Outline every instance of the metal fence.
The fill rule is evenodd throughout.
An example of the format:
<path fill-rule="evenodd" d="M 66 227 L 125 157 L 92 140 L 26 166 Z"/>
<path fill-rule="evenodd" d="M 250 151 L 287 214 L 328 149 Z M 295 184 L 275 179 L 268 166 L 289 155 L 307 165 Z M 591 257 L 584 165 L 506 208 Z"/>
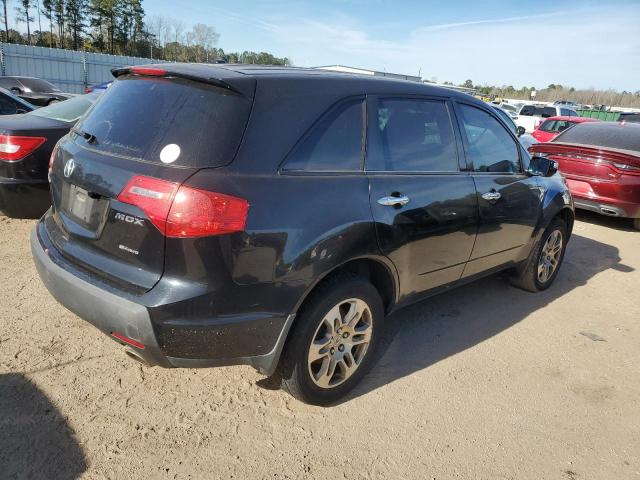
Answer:
<path fill-rule="evenodd" d="M 145 58 L 111 55 L 14 44 L 0 43 L 0 67 L 2 76 L 9 75 L 28 76 L 46 79 L 57 86 L 63 91 L 71 93 L 83 93 L 86 86 L 108 81 L 113 78 L 110 70 L 115 67 L 154 63 L 158 63 L 162 61 Z"/>

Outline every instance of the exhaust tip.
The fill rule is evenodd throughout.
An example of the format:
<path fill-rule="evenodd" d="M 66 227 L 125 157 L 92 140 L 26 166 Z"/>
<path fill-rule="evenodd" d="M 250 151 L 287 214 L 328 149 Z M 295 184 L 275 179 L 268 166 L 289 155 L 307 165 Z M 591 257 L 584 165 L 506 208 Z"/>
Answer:
<path fill-rule="evenodd" d="M 148 367 L 149 367 L 153 366 L 136 352 L 129 348 L 125 348 L 125 354 L 129 356 L 131 358 L 144 365 Z"/>

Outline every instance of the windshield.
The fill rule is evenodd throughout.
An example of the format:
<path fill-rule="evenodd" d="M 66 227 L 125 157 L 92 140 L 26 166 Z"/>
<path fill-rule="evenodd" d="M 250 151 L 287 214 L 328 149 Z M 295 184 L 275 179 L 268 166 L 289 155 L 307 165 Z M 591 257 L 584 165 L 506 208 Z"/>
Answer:
<path fill-rule="evenodd" d="M 99 96 L 99 94 L 89 94 L 87 95 L 77 96 L 59 103 L 54 103 L 49 106 L 37 109 L 27 114 L 58 120 L 65 122 L 76 122 L 88 109 L 96 100 Z"/>
<path fill-rule="evenodd" d="M 20 82 L 34 92 L 50 93 L 57 92 L 61 92 L 61 90 L 52 84 L 45 80 L 36 78 L 20 78 Z"/>

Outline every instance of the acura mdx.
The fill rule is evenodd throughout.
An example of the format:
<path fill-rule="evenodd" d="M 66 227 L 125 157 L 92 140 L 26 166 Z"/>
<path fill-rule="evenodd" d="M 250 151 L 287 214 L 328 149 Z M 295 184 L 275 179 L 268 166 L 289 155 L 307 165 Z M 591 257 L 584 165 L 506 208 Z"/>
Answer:
<path fill-rule="evenodd" d="M 34 259 L 44 284 L 59 302 L 121 344 L 131 356 L 147 364 L 168 367 L 204 367 L 247 363 L 280 381 L 297 399 L 316 404 L 332 404 L 343 397 L 372 366 L 384 319 L 392 310 L 500 270 L 509 270 L 514 284 L 533 292 L 548 288 L 557 276 L 572 229 L 574 216 L 572 198 L 553 161 L 542 157 L 529 158 L 516 137 L 489 106 L 465 94 L 419 83 L 306 69 L 244 65 L 169 64 L 114 69 L 115 81 L 52 153 L 49 170 L 53 206 L 36 225 L 31 238 Z"/>

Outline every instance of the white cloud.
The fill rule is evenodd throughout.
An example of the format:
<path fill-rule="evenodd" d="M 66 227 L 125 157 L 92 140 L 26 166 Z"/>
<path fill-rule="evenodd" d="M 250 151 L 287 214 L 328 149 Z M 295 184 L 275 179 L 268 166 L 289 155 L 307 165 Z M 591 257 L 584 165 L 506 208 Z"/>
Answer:
<path fill-rule="evenodd" d="M 330 64 L 343 64 L 416 75 L 420 67 L 424 77 L 460 82 L 470 78 L 477 83 L 524 85 L 542 87 L 552 82 L 575 86 L 635 90 L 640 89 L 640 37 L 637 33 L 640 22 L 640 4 L 625 7 L 579 10 L 571 12 L 562 11 L 545 14 L 489 19 L 421 26 L 405 33 L 403 39 L 392 41 L 369 33 L 374 29 L 343 15 L 319 19 L 297 18 L 285 16 L 272 17 L 252 25 L 267 32 L 279 53 L 292 57 L 296 65 L 307 66 Z"/>

